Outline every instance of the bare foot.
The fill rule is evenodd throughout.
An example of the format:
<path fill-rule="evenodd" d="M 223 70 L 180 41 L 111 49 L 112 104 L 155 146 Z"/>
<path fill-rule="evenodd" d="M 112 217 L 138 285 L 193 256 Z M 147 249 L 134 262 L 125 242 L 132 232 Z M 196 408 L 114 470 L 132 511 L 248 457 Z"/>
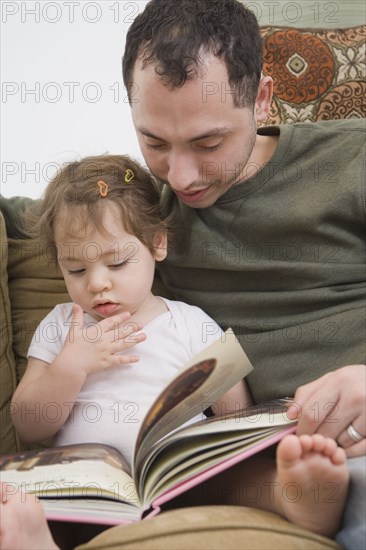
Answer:
<path fill-rule="evenodd" d="M 19 491 L 15 492 L 13 486 L 7 486 L 3 484 L 0 490 L 0 548 L 3 550 L 56 550 L 58 548 L 52 538 L 44 513 L 42 504 L 31 494 L 26 494 Z"/>
<path fill-rule="evenodd" d="M 294 435 L 286 436 L 279 444 L 277 450 L 277 473 L 282 493 L 280 505 L 284 515 L 290 521 L 300 526 L 319 534 L 331 537 L 335 535 L 339 527 L 344 506 L 346 500 L 349 476 L 344 449 L 339 447 L 333 439 L 325 437 L 319 434 L 298 436 Z"/>

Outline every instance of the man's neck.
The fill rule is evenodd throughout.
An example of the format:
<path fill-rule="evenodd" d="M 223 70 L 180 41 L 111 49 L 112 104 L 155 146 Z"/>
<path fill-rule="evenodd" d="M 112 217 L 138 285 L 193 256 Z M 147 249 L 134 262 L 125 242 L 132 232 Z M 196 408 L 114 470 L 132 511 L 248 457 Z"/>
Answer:
<path fill-rule="evenodd" d="M 255 145 L 246 167 L 245 172 L 245 179 L 249 179 L 255 176 L 271 159 L 276 149 L 279 137 L 280 136 L 265 136 L 257 134 L 256 139 Z"/>

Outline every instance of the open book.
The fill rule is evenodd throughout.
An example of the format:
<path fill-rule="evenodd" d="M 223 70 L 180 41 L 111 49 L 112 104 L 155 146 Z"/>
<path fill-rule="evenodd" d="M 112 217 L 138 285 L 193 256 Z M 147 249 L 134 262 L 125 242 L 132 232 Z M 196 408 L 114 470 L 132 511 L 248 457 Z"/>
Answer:
<path fill-rule="evenodd" d="M 278 441 L 287 433 L 294 431 L 296 423 L 286 417 L 288 401 L 282 400 L 227 413 L 221 410 L 222 416 L 209 417 L 187 425 L 182 425 L 208 408 L 224 393 L 252 370 L 251 364 L 230 328 L 222 337 L 195 356 L 161 393 L 146 415 L 139 431 L 135 449 L 132 471 L 120 453 L 111 447 L 99 444 L 84 444 L 50 448 L 1 457 L 1 481 L 7 483 L 9 492 L 20 490 L 37 494 L 42 499 L 48 519 L 98 523 L 111 525 L 136 521 L 143 517 L 157 514 L 163 504 L 226 469 Z"/>

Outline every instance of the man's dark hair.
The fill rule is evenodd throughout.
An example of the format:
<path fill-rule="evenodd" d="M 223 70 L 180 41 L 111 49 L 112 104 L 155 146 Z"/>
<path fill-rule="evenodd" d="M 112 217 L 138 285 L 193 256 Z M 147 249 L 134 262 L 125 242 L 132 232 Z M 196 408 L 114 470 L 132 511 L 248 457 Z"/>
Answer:
<path fill-rule="evenodd" d="M 128 31 L 123 59 L 123 79 L 131 104 L 133 84 L 133 72 L 137 58 L 141 58 L 144 68 L 149 64 L 154 64 L 156 72 L 165 84 L 172 87 L 181 87 L 188 80 L 197 76 L 203 53 L 211 53 L 224 61 L 228 74 L 228 80 L 233 92 L 234 106 L 241 107 L 255 104 L 262 67 L 262 44 L 258 23 L 253 13 L 237 0 L 150 0 L 142 13 L 137 16 Z"/>

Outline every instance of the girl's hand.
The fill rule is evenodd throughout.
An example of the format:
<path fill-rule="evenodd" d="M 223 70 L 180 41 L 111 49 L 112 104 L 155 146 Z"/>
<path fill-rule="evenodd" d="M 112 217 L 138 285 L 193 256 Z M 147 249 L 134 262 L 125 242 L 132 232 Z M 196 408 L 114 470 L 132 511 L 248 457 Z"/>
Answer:
<path fill-rule="evenodd" d="M 82 308 L 75 303 L 70 329 L 62 350 L 57 361 L 66 362 L 83 371 L 86 375 L 120 365 L 137 362 L 140 358 L 136 355 L 118 355 L 146 339 L 146 335 L 141 332 L 142 324 L 128 321 L 131 313 L 125 312 L 121 313 L 92 324 L 84 326 L 84 317 Z"/>

